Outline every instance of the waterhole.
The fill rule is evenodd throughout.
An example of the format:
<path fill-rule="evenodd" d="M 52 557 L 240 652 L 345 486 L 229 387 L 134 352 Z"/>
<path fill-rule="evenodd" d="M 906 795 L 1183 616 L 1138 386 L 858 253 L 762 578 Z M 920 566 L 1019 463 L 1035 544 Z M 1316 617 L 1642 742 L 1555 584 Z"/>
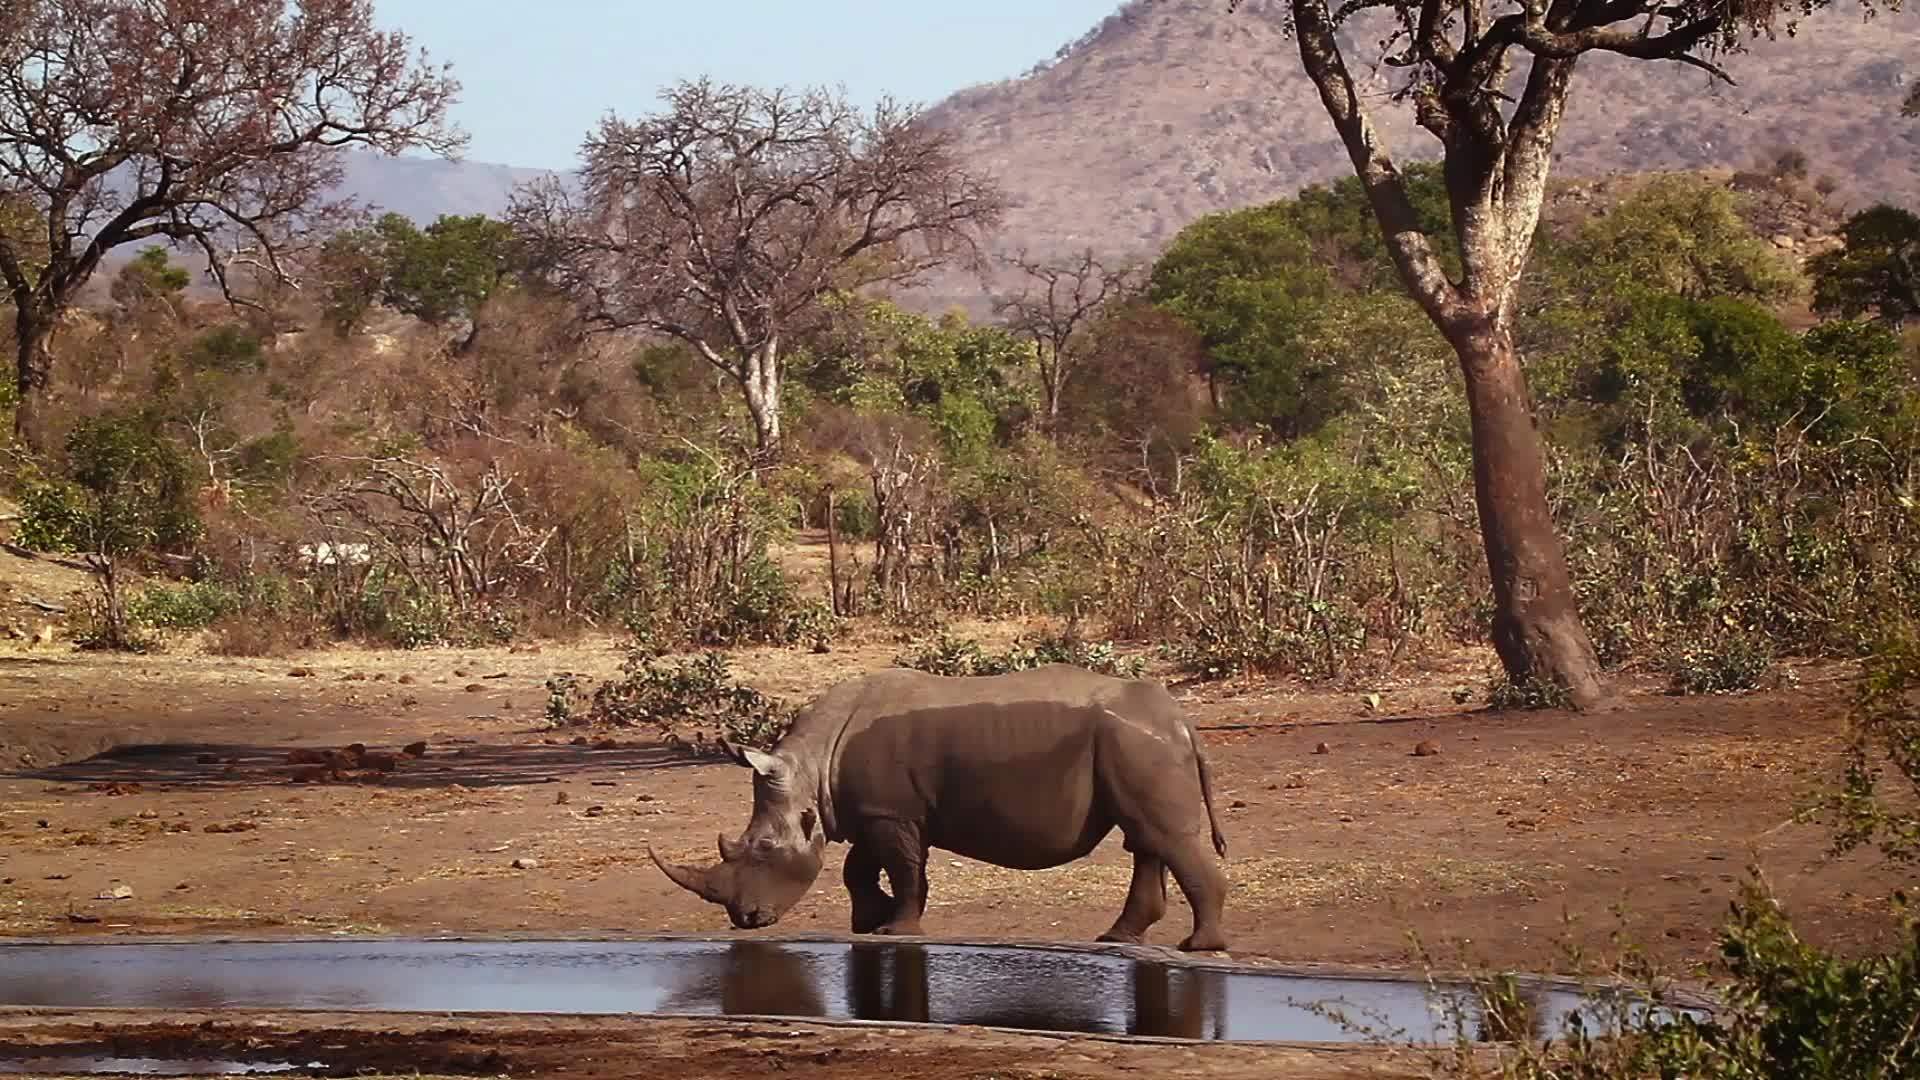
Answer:
<path fill-rule="evenodd" d="M 924 943 L 728 941 L 470 941 L 381 939 L 344 942 L 0 944 L 0 1006 L 190 1010 L 229 1008 L 458 1013 L 465 1012 L 779 1017 L 987 1026 L 1025 1030 L 1224 1041 L 1355 1042 L 1378 1036 L 1400 1043 L 1487 1036 L 1475 995 L 1463 987 L 1434 987 L 1418 979 L 1313 976 L 1151 959 L 1111 951 Z M 1569 1016 L 1593 1005 L 1572 990 L 1542 986 L 1526 990 L 1523 1025 L 1535 1035 L 1558 1033 Z M 23 1062 L 0 1044 L 0 1071 L 24 1072 Z M 168 1071 L 134 1065 L 113 1071 Z"/>

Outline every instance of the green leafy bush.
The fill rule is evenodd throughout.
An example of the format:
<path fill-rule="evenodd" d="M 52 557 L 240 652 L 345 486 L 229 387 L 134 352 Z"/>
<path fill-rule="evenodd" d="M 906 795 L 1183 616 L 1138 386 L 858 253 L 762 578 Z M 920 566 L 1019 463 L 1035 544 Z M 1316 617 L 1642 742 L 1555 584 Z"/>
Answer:
<path fill-rule="evenodd" d="M 1706 641 L 1681 646 L 1668 658 L 1665 666 L 1669 677 L 1669 692 L 1678 695 L 1735 693 L 1774 685 L 1786 677 L 1777 666 L 1773 650 L 1768 642 L 1758 636 L 1740 633 L 1728 633 Z"/>
<path fill-rule="evenodd" d="M 549 721 L 653 727 L 674 743 L 698 748 L 718 745 L 707 740 L 708 731 L 735 742 L 767 749 L 791 726 L 795 708 L 735 681 L 726 656 L 711 652 L 677 663 L 664 663 L 648 650 L 636 648 L 627 655 L 618 678 L 602 682 L 591 692 L 584 711 L 575 711 L 576 685 L 571 679 L 549 681 Z M 682 735 L 682 730 L 691 730 L 692 738 Z"/>
<path fill-rule="evenodd" d="M 960 639 L 943 632 L 937 638 L 895 658 L 895 665 L 947 676 L 983 676 L 1027 670 L 1051 664 L 1070 664 L 1108 675 L 1132 678 L 1144 673 L 1145 663 L 1141 657 L 1121 655 L 1112 642 L 1088 642 L 1066 636 L 1045 636 L 1031 642 L 1017 642 L 1004 652 L 990 654 L 975 639 Z"/>
<path fill-rule="evenodd" d="M 215 582 L 190 582 L 177 585 L 151 585 L 128 601 L 127 609 L 129 618 L 136 623 L 161 629 L 184 630 L 204 629 L 221 617 L 239 610 L 242 598 L 230 588 Z"/>
<path fill-rule="evenodd" d="M 1498 669 L 1488 674 L 1486 697 L 1491 708 L 1502 711 L 1513 710 L 1545 710 L 1570 708 L 1572 703 L 1570 696 L 1565 687 L 1546 679 L 1534 678 L 1516 681 L 1503 671 Z"/>

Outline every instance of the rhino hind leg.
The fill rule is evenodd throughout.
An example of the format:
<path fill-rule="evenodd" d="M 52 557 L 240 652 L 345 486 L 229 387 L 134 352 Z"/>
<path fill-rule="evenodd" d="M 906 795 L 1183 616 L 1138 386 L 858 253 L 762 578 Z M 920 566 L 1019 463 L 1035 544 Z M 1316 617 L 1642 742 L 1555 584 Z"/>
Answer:
<path fill-rule="evenodd" d="M 1223 924 L 1223 911 L 1229 883 L 1208 841 L 1197 834 L 1180 837 L 1164 854 L 1165 860 L 1191 907 L 1194 919 L 1193 931 L 1178 947 L 1184 951 L 1227 951 L 1228 943 Z"/>
<path fill-rule="evenodd" d="M 1098 941 L 1141 945 L 1148 930 L 1165 916 L 1168 905 L 1166 864 L 1158 855 L 1137 851 L 1134 857 L 1133 876 L 1123 910 L 1111 928 L 1099 937 Z"/>
<path fill-rule="evenodd" d="M 882 864 L 867 844 L 857 843 L 850 849 L 843 866 L 843 880 L 851 899 L 851 931 L 856 934 L 872 934 L 882 926 L 893 920 L 896 909 L 895 899 L 879 884 Z"/>

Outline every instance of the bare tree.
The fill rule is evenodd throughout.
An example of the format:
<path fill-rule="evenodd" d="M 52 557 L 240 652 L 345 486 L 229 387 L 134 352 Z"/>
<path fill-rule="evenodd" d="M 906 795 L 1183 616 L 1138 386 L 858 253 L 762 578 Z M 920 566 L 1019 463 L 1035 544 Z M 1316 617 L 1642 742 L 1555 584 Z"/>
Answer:
<path fill-rule="evenodd" d="M 1025 279 L 1019 291 L 994 298 L 993 307 L 1008 329 L 1032 342 L 1045 402 L 1043 423 L 1050 435 L 1056 432 L 1062 398 L 1069 379 L 1097 352 L 1095 328 L 1109 305 L 1127 298 L 1141 281 L 1142 269 L 1138 263 L 1104 260 L 1088 248 L 1077 256 L 1055 260 L 1036 260 L 1023 255 L 1004 260 Z"/>
<path fill-rule="evenodd" d="M 665 111 L 638 121 L 609 118 L 585 142 L 578 196 L 559 180 L 538 181 L 516 193 L 511 217 L 557 282 L 582 306 L 586 318 L 603 329 L 643 329 L 681 339 L 741 387 L 761 452 L 774 453 L 781 437 L 782 346 L 828 293 L 886 283 L 905 284 L 959 255 L 973 256 L 978 231 L 996 225 L 1002 201 L 992 181 L 961 166 L 952 134 L 925 124 L 917 111 L 884 102 L 866 116 L 824 91 L 763 90 L 701 81 L 680 83 L 664 95 Z"/>
<path fill-rule="evenodd" d="M 13 307 L 19 401 L 15 433 L 32 441 L 31 414 L 52 380 L 49 338 L 58 320 L 113 247 L 163 240 L 197 246 L 224 292 L 237 261 L 284 280 L 283 256 L 340 176 L 339 151 L 357 145 L 393 154 L 414 146 L 452 154 L 462 142 L 444 120 L 458 85 L 447 73 L 414 61 L 406 35 L 376 28 L 370 0 L 5 0 L 0 9 L 0 203 L 16 223 L 0 230 L 0 277 Z"/>
<path fill-rule="evenodd" d="M 1516 290 L 1540 215 L 1555 142 L 1578 58 L 1594 52 L 1687 65 L 1729 82 L 1716 55 L 1740 49 L 1748 31 L 1772 33 L 1780 4 L 1681 0 L 1345 0 L 1333 9 L 1326 0 L 1270 0 L 1297 43 L 1300 55 L 1369 198 L 1403 282 L 1453 347 L 1461 365 L 1471 417 L 1477 506 L 1494 590 L 1493 642 L 1510 677 L 1551 680 L 1584 707 L 1606 697 L 1595 652 L 1580 618 L 1563 549 L 1549 512 L 1543 451 L 1512 331 Z M 1338 34 L 1360 14 L 1389 20 L 1383 34 L 1370 27 L 1349 35 L 1354 41 L 1381 41 L 1385 70 L 1404 73 L 1391 100 L 1412 105 L 1417 123 L 1439 141 L 1462 269 L 1459 280 L 1450 279 L 1420 226 L 1399 173 L 1349 71 Z M 1807 11 L 1831 0 L 1807 0 Z"/>

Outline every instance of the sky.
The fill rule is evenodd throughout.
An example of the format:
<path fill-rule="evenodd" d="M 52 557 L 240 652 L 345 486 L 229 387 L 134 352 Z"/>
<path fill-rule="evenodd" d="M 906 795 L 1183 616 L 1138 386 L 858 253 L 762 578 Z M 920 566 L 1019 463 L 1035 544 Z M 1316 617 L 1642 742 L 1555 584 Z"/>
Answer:
<path fill-rule="evenodd" d="M 866 106 L 884 96 L 928 106 L 964 86 L 1017 76 L 1118 9 L 1119 0 L 572 0 L 375 0 L 376 19 L 385 27 L 404 31 L 437 64 L 448 60 L 463 88 L 452 118 L 471 137 L 465 156 L 471 161 L 554 169 L 573 168 L 582 138 L 610 111 L 629 118 L 657 109 L 660 91 L 679 79 L 700 77 L 763 86 L 843 86 L 852 101 Z"/>

